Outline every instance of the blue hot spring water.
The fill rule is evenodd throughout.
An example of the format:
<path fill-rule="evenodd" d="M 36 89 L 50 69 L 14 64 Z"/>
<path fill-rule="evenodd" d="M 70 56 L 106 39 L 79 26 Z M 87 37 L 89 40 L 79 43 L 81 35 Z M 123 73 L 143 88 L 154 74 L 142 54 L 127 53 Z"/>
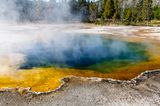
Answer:
<path fill-rule="evenodd" d="M 35 67 L 48 67 L 52 66 L 57 67 L 67 67 L 72 68 L 87 69 L 87 67 L 92 66 L 92 65 L 106 61 L 121 60 L 128 60 L 139 61 L 143 60 L 147 58 L 142 52 L 141 48 L 138 49 L 138 50 L 134 47 L 140 47 L 140 45 L 114 39 L 108 39 L 100 35 L 90 35 L 80 34 L 72 35 L 65 34 L 55 37 L 51 37 L 46 41 L 38 41 L 30 44 L 25 47 L 24 48 L 21 52 L 25 55 L 25 62 L 19 67 L 22 69 L 29 69 Z"/>

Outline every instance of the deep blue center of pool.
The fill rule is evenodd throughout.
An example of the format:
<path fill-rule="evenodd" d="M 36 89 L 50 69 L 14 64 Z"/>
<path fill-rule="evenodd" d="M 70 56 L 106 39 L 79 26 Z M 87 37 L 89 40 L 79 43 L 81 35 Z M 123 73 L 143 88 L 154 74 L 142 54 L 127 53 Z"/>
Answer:
<path fill-rule="evenodd" d="M 140 61 L 144 60 L 148 57 L 143 53 L 145 52 L 144 47 L 142 44 L 135 43 L 131 43 L 124 41 L 113 39 L 108 39 L 102 36 L 98 35 L 86 35 L 82 34 L 74 35 L 67 35 L 67 34 L 56 38 L 56 37 L 51 38 L 46 42 L 36 42 L 26 46 L 22 52 L 25 56 L 25 61 L 20 67 L 20 68 L 25 69 L 27 69 L 35 67 L 47 67 L 52 66 L 59 67 L 82 68 L 84 69 L 95 64 L 107 61 L 107 62 L 115 60 L 119 60 L 124 61 L 122 60 Z"/>

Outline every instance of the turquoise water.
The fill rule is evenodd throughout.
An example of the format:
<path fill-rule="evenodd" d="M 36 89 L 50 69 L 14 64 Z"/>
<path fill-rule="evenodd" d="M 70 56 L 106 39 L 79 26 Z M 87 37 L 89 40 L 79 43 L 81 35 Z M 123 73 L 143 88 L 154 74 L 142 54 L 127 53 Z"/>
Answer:
<path fill-rule="evenodd" d="M 47 44 L 43 42 L 36 42 L 26 47 L 27 49 L 24 48 L 21 52 L 26 56 L 25 59 L 26 61 L 22 64 L 21 64 L 20 68 L 25 69 L 29 69 L 35 67 L 51 67 L 51 66 L 64 68 L 63 67 L 71 68 L 86 69 L 91 69 L 97 71 L 104 72 L 108 72 L 113 70 L 116 68 L 123 67 L 123 66 L 135 64 L 139 62 L 147 60 L 148 57 L 145 53 L 145 45 L 144 45 L 140 43 L 132 43 L 115 39 L 108 39 L 102 36 L 98 35 L 91 35 L 79 34 L 75 36 L 76 35 L 67 35 L 63 34 L 65 35 L 61 35 L 62 41 L 61 40 L 59 41 L 55 38 L 54 37 L 50 39 L 47 43 Z"/>

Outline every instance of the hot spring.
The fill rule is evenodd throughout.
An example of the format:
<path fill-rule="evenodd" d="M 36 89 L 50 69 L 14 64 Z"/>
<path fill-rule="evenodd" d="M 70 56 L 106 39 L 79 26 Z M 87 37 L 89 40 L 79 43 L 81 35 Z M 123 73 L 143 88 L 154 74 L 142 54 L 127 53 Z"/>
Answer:
<path fill-rule="evenodd" d="M 66 68 L 70 68 L 86 70 L 93 70 L 97 72 L 110 72 L 116 70 L 116 68 L 125 67 L 123 66 L 133 65 L 143 61 L 146 61 L 148 58 L 146 54 L 146 48 L 144 44 L 140 43 L 133 43 L 116 39 L 106 38 L 105 36 L 92 34 L 67 34 L 63 33 L 63 34 L 58 35 L 55 37 L 50 37 L 47 41 L 43 39 L 32 43 L 26 46 L 24 46 L 23 50 L 19 51 L 25 56 L 25 61 L 20 65 L 20 69 L 29 69 L 41 67 L 53 67 Z"/>
<path fill-rule="evenodd" d="M 158 69 L 160 66 L 160 59 L 159 52 L 160 50 L 158 44 L 154 42 L 150 44 L 152 45 L 149 50 L 149 46 L 134 39 L 128 40 L 129 38 L 127 36 L 127 40 L 123 39 L 117 39 L 108 35 L 94 34 L 75 33 L 67 32 L 57 32 L 60 30 L 51 31 L 52 28 L 44 27 L 40 29 L 28 29 L 25 27 L 27 29 L 20 30 L 14 29 L 17 31 L 7 30 L 4 39 L 1 39 L 1 44 L 6 43 L 5 47 L 1 45 L 1 57 L 6 58 L 1 62 L 6 62 L 6 68 L 2 63 L 1 67 L 3 66 L 5 70 L 9 70 L 6 75 L 0 73 L 0 88 L 14 88 L 19 87 L 26 88 L 30 87 L 32 91 L 40 92 L 44 92 L 54 90 L 62 84 L 60 80 L 61 79 L 68 76 L 88 77 L 111 78 L 121 80 L 127 80 L 131 79 L 135 77 L 141 73 L 147 70 Z M 153 52 L 153 50 L 157 50 L 157 52 Z M 4 55 L 10 55 L 8 56 L 2 56 Z M 16 71 L 9 71 L 14 70 Z M 32 33 L 35 32 L 35 34 Z"/>

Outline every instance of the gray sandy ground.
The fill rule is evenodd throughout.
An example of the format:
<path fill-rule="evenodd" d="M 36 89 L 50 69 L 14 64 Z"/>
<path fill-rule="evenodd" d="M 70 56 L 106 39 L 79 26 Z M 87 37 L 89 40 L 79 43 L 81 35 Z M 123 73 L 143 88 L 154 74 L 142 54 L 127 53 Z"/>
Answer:
<path fill-rule="evenodd" d="M 100 81 L 91 79 L 77 78 L 75 77 L 63 79 L 67 82 L 66 83 L 59 91 L 53 92 L 46 94 L 37 95 L 29 93 L 27 93 L 23 95 L 19 94 L 16 90 L 2 91 L 0 93 L 0 106 L 160 106 L 160 71 L 155 71 L 157 72 L 142 74 L 141 76 L 134 80 L 130 81 L 116 81 L 107 79 L 105 80 L 101 79 Z"/>

